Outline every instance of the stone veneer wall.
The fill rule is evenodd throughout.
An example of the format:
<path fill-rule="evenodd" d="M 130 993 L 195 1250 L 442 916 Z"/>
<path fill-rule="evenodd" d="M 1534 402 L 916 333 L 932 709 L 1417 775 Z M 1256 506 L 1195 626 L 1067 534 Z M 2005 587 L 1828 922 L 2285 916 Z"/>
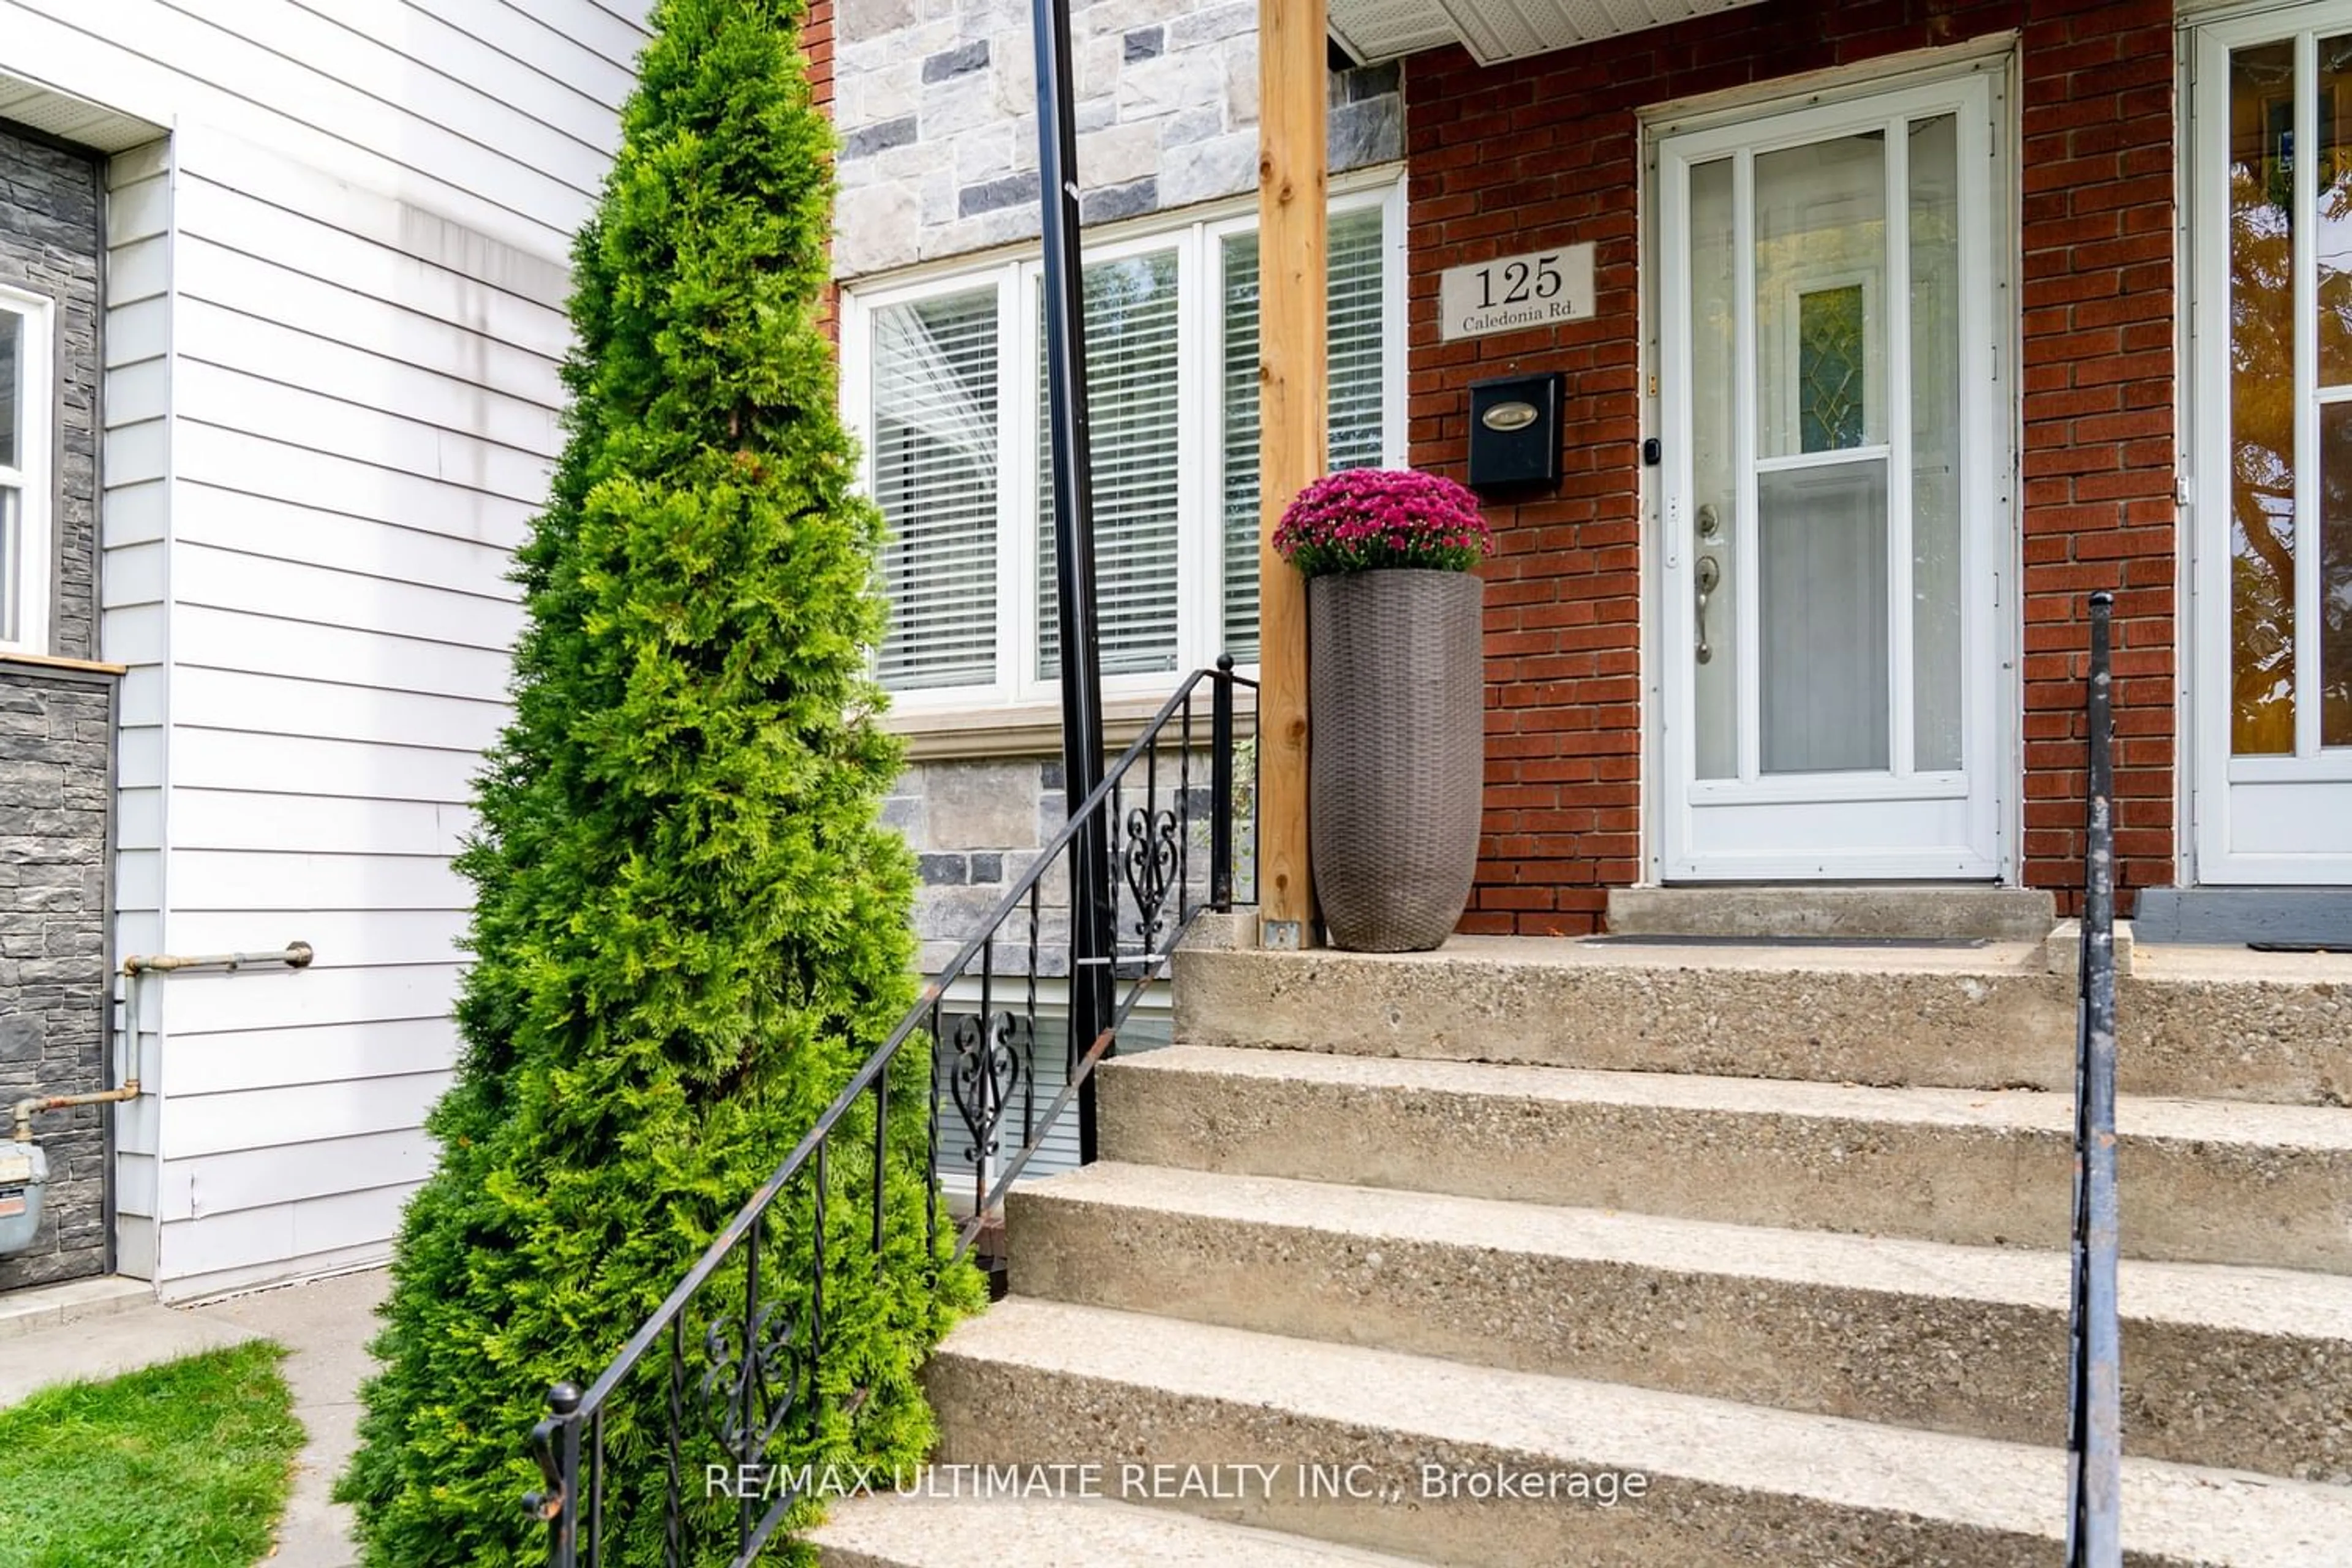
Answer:
<path fill-rule="evenodd" d="M 0 1109 L 24 1097 L 89 1091 L 105 1085 L 106 934 L 114 683 L 109 676 L 0 658 Z M 91 160 L 0 131 L 0 281 L 57 301 L 58 432 L 52 561 L 36 564 L 37 572 L 51 570 L 51 653 L 89 659 L 95 649 L 100 173 Z M 31 1250 L 0 1258 L 0 1289 L 99 1274 L 105 1268 L 105 1142 L 98 1109 L 42 1116 L 35 1128 L 51 1166 L 44 1223 Z"/>
<path fill-rule="evenodd" d="M 1027 0 L 835 0 L 824 47 L 831 110 L 843 140 L 835 252 L 835 277 L 843 280 L 1037 237 L 1040 209 L 1031 16 Z M 1245 194 L 1256 186 L 1258 99 L 1255 0 L 1074 0 L 1073 26 L 1082 219 L 1092 225 Z M 946 962 L 1060 826 L 1064 810 L 1060 761 L 1030 757 L 911 763 L 886 809 L 919 857 L 917 924 L 929 973 Z M 1401 73 L 1393 64 L 1333 73 L 1330 81 L 1329 163 L 1336 172 L 1401 160 L 1404 150 Z M 1041 886 L 1041 937 L 1051 948 L 1067 946 L 1066 878 L 1056 870 Z M 1199 823 L 1189 867 L 1196 883 L 1205 882 L 1205 792 L 1193 802 Z M 1240 884 L 1249 885 L 1247 813 L 1236 826 Z M 1065 973 L 1066 956 L 1053 952 L 1040 968 Z"/>
<path fill-rule="evenodd" d="M 843 139 L 835 258 L 841 279 L 1036 237 L 1039 226 L 1034 73 L 1027 0 L 838 0 L 833 49 L 833 110 Z M 1092 225 L 1247 193 L 1256 187 L 1258 99 L 1256 0 L 1076 0 L 1072 17 L 1081 219 Z M 1337 172 L 1401 159 L 1403 121 L 1399 68 L 1393 63 L 1332 75 L 1329 165 Z"/>
<path fill-rule="evenodd" d="M 924 973 L 934 973 L 947 962 L 1060 826 L 1065 807 L 1059 760 L 1010 759 L 909 763 L 884 805 L 884 820 L 902 832 L 918 855 L 916 921 Z M 1066 876 L 1052 873 L 1040 887 L 1041 940 L 1060 950 L 1068 942 Z M 1066 962 L 1057 953 L 1040 965 L 1041 973 L 1066 973 Z"/>
<path fill-rule="evenodd" d="M 918 857 L 917 925 L 924 973 L 937 973 L 1065 823 L 1064 767 L 1058 759 L 1024 758 L 913 763 L 902 773 L 884 806 L 884 819 L 904 833 Z M 1192 826 L 1182 868 L 1192 901 L 1204 900 L 1208 885 L 1209 763 L 1205 753 L 1194 753 L 1190 773 L 1191 798 L 1184 813 Z M 1041 976 L 1067 974 L 1067 870 L 1056 866 L 1040 886 Z M 1253 896 L 1253 822 L 1247 753 L 1237 761 L 1234 841 L 1236 897 L 1245 901 Z M 1023 973 L 1025 921 L 1016 917 L 1002 931 L 1010 945 L 998 956 L 998 974 Z M 1163 753 L 1158 804 L 1172 807 L 1179 778 L 1174 758 Z M 1132 898 L 1123 894 L 1119 932 L 1122 947 L 1137 945 Z M 1139 792 L 1125 805 L 1140 803 Z"/>
<path fill-rule="evenodd" d="M 49 677 L 0 664 L 0 1110 L 23 1098 L 91 1091 L 105 1087 L 107 830 L 111 786 L 112 680 L 106 677 Z M 30 1250 L 0 1257 L 0 1290 L 101 1273 L 106 1266 L 105 1226 L 106 1153 L 101 1109 L 87 1108 L 36 1117 L 33 1132 L 47 1157 L 49 1177 L 43 1224 Z"/>

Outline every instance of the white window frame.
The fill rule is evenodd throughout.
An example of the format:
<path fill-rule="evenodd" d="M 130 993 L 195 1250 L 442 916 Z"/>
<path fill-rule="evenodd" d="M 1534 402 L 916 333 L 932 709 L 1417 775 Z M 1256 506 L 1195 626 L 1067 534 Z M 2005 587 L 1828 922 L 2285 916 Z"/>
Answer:
<path fill-rule="evenodd" d="M 56 390 L 53 376 L 54 302 L 43 296 L 0 285 L 0 309 L 20 317 L 18 402 L 18 467 L 0 466 L 0 486 L 17 491 L 22 581 L 13 585 L 19 612 L 16 637 L 0 638 L 0 652 L 45 655 L 49 651 L 52 588 L 55 574 L 52 518 L 54 477 L 52 414 Z"/>
<path fill-rule="evenodd" d="M 1008 709 L 1049 710 L 1058 700 L 1058 680 L 1040 673 L 1036 521 L 1045 475 L 1040 471 L 1038 433 L 1044 419 L 1033 355 L 1042 330 L 1042 262 L 1035 244 L 846 285 L 840 295 L 842 416 L 859 444 L 859 482 L 872 494 L 872 339 L 874 312 L 895 306 L 993 287 L 999 302 L 996 678 L 988 683 L 893 691 L 892 707 L 900 713 L 929 714 Z M 1162 697 L 1184 673 L 1213 662 L 1223 641 L 1222 451 L 1223 241 L 1258 226 L 1255 198 L 1240 198 L 1108 226 L 1087 235 L 1081 257 L 1087 265 L 1174 248 L 1178 265 L 1179 443 L 1186 457 L 1178 473 L 1178 626 L 1174 670 L 1105 676 L 1104 694 L 1113 699 Z M 1403 174 L 1393 165 L 1332 180 L 1331 215 L 1377 208 L 1383 214 L 1382 462 L 1402 467 L 1406 454 L 1406 267 Z"/>

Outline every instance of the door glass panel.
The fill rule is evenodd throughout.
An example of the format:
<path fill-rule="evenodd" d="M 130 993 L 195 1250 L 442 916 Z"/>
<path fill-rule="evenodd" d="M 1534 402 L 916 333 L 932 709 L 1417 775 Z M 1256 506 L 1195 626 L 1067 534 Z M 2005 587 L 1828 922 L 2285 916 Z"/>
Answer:
<path fill-rule="evenodd" d="M 1758 478 L 1760 575 L 1761 768 L 1767 773 L 1875 770 L 1888 768 L 1887 493 L 1883 459 L 1762 472 Z"/>
<path fill-rule="evenodd" d="M 1716 582 L 1694 614 L 1694 644 L 1706 650 L 1696 666 L 1696 777 L 1711 779 L 1736 777 L 1738 772 L 1737 590 L 1731 533 L 1737 497 L 1735 437 L 1737 321 L 1737 256 L 1732 162 L 1726 158 L 1691 169 L 1689 209 L 1692 436 L 1695 514 L 1690 522 L 1698 573 L 1713 573 Z"/>
<path fill-rule="evenodd" d="M 1962 539 L 1960 502 L 1959 205 L 1957 120 L 1948 114 L 1909 126 L 1908 187 L 1913 605 L 1914 767 L 1921 772 L 1953 771 L 1962 768 Z"/>
<path fill-rule="evenodd" d="M 1885 132 L 1875 131 L 1760 155 L 1754 162 L 1758 455 L 1761 459 L 1839 453 L 1886 441 L 1885 351 L 1886 211 Z M 1769 469 L 1758 473 L 1759 762 L 1766 774 L 1888 768 L 1887 489 L 1885 459 L 1863 458 L 1824 466 Z"/>
<path fill-rule="evenodd" d="M 1754 161 L 1759 458 L 1861 447 L 1885 441 L 1884 278 L 1885 195 L 1884 132 L 1874 132 L 1760 155 Z"/>
<path fill-rule="evenodd" d="M 2232 752 L 2236 754 L 2289 754 L 2294 748 L 2294 359 L 2293 348 L 2293 205 L 2294 43 L 2287 40 L 2233 52 L 2231 58 L 2229 202 Z"/>
<path fill-rule="evenodd" d="M 2315 226 L 2318 322 L 2319 381 L 2324 388 L 2352 384 L 2352 36 L 2338 36 L 2317 41 L 2318 195 Z M 2321 513 L 2318 533 L 2320 595 L 2316 608 L 2321 639 L 2321 745 L 2330 747 L 2352 746 L 2352 404 L 2328 403 L 2321 407 Z"/>
<path fill-rule="evenodd" d="M 2313 232 L 2318 317 L 2318 382 L 2322 386 L 2352 384 L 2352 35 L 2317 40 L 2317 163 L 2315 170 L 2317 206 Z"/>
<path fill-rule="evenodd" d="M 2336 402 L 2323 405 L 2320 410 L 2321 477 L 2320 481 L 2322 574 L 2320 612 L 2322 625 L 2321 737 L 2323 746 L 2352 746 L 2352 403 Z"/>

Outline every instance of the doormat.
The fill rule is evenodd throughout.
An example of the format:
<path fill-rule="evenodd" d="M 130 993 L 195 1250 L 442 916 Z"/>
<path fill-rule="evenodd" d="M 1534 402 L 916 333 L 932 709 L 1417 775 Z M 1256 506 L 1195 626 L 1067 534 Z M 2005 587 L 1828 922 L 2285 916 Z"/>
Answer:
<path fill-rule="evenodd" d="M 2340 954 L 2352 951 L 2338 943 L 2279 942 L 2250 942 L 2245 944 L 2250 951 L 2261 952 L 2297 954 Z"/>
<path fill-rule="evenodd" d="M 1808 935 L 1779 936 L 1682 935 L 1643 933 L 1600 935 L 1581 939 L 1590 944 L 1719 947 L 1898 949 L 1979 949 L 1988 945 L 1988 939 L 1978 937 L 1936 938 Z"/>

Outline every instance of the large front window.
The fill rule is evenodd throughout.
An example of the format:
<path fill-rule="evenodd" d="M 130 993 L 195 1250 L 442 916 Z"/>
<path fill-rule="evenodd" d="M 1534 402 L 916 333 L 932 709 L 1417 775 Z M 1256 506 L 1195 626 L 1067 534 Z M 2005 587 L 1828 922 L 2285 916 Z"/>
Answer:
<path fill-rule="evenodd" d="M 865 442 L 870 489 L 890 525 L 881 572 L 893 613 L 877 672 L 903 706 L 970 707 L 1045 700 L 1058 674 L 1050 468 L 1043 362 L 1040 268 L 1033 256 L 850 294 L 843 321 L 845 401 Z M 1087 245 L 1085 282 L 1097 607 L 1102 669 L 1111 689 L 1160 690 L 1171 674 L 1230 653 L 1244 664 L 1255 661 L 1258 509 L 1257 247 L 1252 217 L 1243 214 Z M 1399 193 L 1392 187 L 1335 197 L 1328 237 L 1331 467 L 1378 465 L 1402 458 Z"/>

